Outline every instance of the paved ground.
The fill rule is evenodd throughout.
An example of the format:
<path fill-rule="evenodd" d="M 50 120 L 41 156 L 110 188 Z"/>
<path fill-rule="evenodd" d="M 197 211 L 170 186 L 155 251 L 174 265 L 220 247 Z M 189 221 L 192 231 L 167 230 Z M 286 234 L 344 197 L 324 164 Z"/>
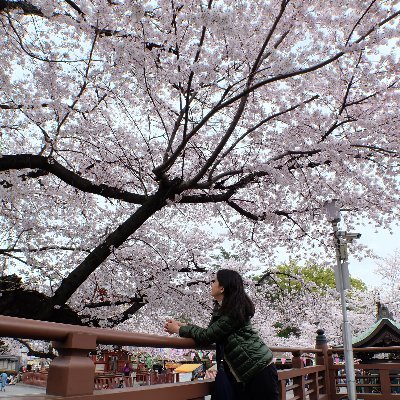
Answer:
<path fill-rule="evenodd" d="M 0 393 L 0 397 L 6 397 L 30 395 L 36 395 L 45 394 L 46 390 L 45 388 L 35 387 L 36 386 L 25 385 L 20 383 L 16 385 L 6 386 L 5 392 L 1 391 Z M 289 399 L 293 397 L 293 395 L 292 391 L 287 393 L 287 399 Z M 206 395 L 205 400 L 209 400 L 211 396 L 207 396 Z"/>
<path fill-rule="evenodd" d="M 0 397 L 13 397 L 17 396 L 36 395 L 41 395 L 45 394 L 46 390 L 45 388 L 42 388 L 34 386 L 26 385 L 20 383 L 16 385 L 6 386 L 5 391 L 6 392 L 0 391 Z M 205 400 L 209 400 L 211 396 L 206 396 Z"/>
<path fill-rule="evenodd" d="M 0 397 L 4 397 L 19 396 L 32 394 L 45 394 L 46 389 L 34 386 L 26 385 L 19 383 L 15 385 L 7 385 L 5 389 L 5 391 L 0 391 Z"/>
<path fill-rule="evenodd" d="M 34 386 L 26 385 L 20 383 L 16 385 L 6 386 L 6 392 L 0 391 L 0 397 L 5 397 L 33 395 L 41 395 L 45 394 L 46 390 L 45 388 L 42 388 Z M 287 399 L 292 399 L 293 395 L 292 391 L 291 391 L 287 393 Z M 211 396 L 207 396 L 206 395 L 205 400 L 210 400 Z"/>

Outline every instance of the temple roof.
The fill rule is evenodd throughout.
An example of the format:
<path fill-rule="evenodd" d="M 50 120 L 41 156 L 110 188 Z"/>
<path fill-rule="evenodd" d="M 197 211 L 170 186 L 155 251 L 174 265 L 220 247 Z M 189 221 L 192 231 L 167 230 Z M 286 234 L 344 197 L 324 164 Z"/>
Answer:
<path fill-rule="evenodd" d="M 354 348 L 361 347 L 375 347 L 400 346 L 400 324 L 396 322 L 390 318 L 384 317 L 379 319 L 369 328 L 363 332 L 353 339 L 352 343 Z"/>

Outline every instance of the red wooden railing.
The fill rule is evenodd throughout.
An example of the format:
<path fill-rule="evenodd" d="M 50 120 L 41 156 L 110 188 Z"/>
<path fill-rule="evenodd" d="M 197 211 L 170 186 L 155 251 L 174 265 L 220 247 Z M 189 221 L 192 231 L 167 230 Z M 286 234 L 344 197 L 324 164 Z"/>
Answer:
<path fill-rule="evenodd" d="M 22 374 L 22 383 L 30 385 L 42 387 L 46 387 L 47 385 L 47 379 L 48 375 L 47 372 L 26 372 Z"/>
<path fill-rule="evenodd" d="M 370 400 L 379 398 L 379 400 L 389 400 L 400 399 L 400 360 L 393 359 L 387 360 L 374 360 L 370 363 L 355 364 L 356 377 L 356 387 L 357 397 L 364 400 Z M 343 349 L 328 350 L 329 373 L 332 390 L 330 396 L 330 400 L 338 400 L 347 396 L 346 377 L 344 365 L 333 365 L 333 353 L 343 353 Z M 356 355 L 364 353 L 375 354 L 389 354 L 400 355 L 400 346 L 393 346 L 391 347 L 376 347 L 353 349 Z"/>
<path fill-rule="evenodd" d="M 148 375 L 144 386 L 137 386 L 131 377 L 113 376 L 96 376 L 93 362 L 88 356 L 89 352 L 94 350 L 97 344 L 105 344 L 165 348 L 182 348 L 191 349 L 196 348 L 193 340 L 166 336 L 148 335 L 104 329 L 92 328 L 30 320 L 4 316 L 0 316 L 0 336 L 31 339 L 53 340 L 53 345 L 61 355 L 55 358 L 50 365 L 46 388 L 46 396 L 34 396 L 36 400 L 44 399 L 49 400 L 56 396 L 60 399 L 83 400 L 146 400 L 151 399 L 164 400 L 199 400 L 212 393 L 213 381 L 209 380 L 193 382 L 167 383 L 160 380 L 171 378 Z M 278 372 L 280 387 L 280 400 L 288 398 L 295 400 L 338 400 L 347 396 L 345 389 L 345 376 L 337 374 L 344 366 L 333 364 L 333 350 L 329 349 L 322 331 L 318 331 L 315 349 L 271 348 L 275 352 L 292 353 L 292 368 Z M 381 399 L 386 400 L 400 399 L 397 394 L 400 390 L 400 364 L 396 363 L 357 364 L 357 388 L 363 400 Z M 302 355 L 315 354 L 315 366 L 304 366 Z M 26 379 L 43 385 L 46 377 L 44 374 L 40 376 L 27 375 Z M 369 352 L 400 352 L 400 347 L 379 349 L 364 349 Z M 335 353 L 339 353 L 343 349 L 335 349 Z"/>
<path fill-rule="evenodd" d="M 176 379 L 175 374 L 171 373 L 159 373 L 152 371 L 144 373 L 137 373 L 136 376 L 131 376 L 127 377 L 120 374 L 106 374 L 102 375 L 98 374 L 95 377 L 94 389 L 97 390 L 105 389 L 126 388 L 133 387 L 136 385 L 150 385 L 170 383 L 175 383 Z"/>

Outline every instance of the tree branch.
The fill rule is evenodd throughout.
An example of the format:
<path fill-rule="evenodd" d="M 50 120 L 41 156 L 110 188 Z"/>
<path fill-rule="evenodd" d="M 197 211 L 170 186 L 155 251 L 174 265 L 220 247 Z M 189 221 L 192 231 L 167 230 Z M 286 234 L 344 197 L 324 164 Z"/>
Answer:
<path fill-rule="evenodd" d="M 115 248 L 119 247 L 138 229 L 151 217 L 166 204 L 166 200 L 174 196 L 176 191 L 180 184 L 180 180 L 174 181 L 162 182 L 158 191 L 153 195 L 126 220 L 107 236 L 107 238 L 94 249 L 67 277 L 63 279 L 59 288 L 55 291 L 48 309 L 43 310 L 43 319 L 50 312 L 55 305 L 64 305 L 78 289 L 83 282 L 105 261 Z"/>
<path fill-rule="evenodd" d="M 33 252 L 31 253 L 46 251 L 52 250 L 63 251 L 77 251 L 90 252 L 90 249 L 76 248 L 64 246 L 43 246 L 45 247 L 35 248 L 31 248 L 27 249 L 28 252 Z M 26 250 L 22 249 L 14 248 L 0 248 L 0 254 L 17 253 L 25 252 Z"/>
<path fill-rule="evenodd" d="M 69 185 L 84 192 L 96 194 L 108 198 L 112 198 L 122 200 L 129 203 L 142 204 L 146 201 L 146 196 L 132 193 L 113 187 L 103 184 L 95 184 L 90 181 L 71 171 L 64 167 L 53 158 L 29 154 L 20 154 L 18 155 L 4 155 L 0 157 L 0 171 L 15 170 L 30 168 L 31 169 L 38 169 L 50 172 Z"/>
<path fill-rule="evenodd" d="M 232 201 L 227 201 L 227 204 L 236 211 L 240 214 L 251 220 L 255 221 L 259 221 L 263 219 L 263 217 L 261 216 L 257 216 L 244 209 L 234 202 Z"/>
<path fill-rule="evenodd" d="M 243 91 L 239 98 L 240 102 L 234 116 L 227 130 L 211 155 L 198 172 L 189 182 L 185 183 L 185 187 L 189 187 L 196 183 L 201 179 L 218 156 L 233 133 L 246 107 L 248 96 L 252 91 Z M 200 129 L 209 118 L 221 109 L 226 107 L 227 101 L 213 108 L 189 135 L 184 135 L 182 142 L 168 160 L 162 162 L 164 163 L 153 170 L 156 175 L 159 175 L 166 172 L 172 165 L 176 159 L 183 150 L 191 137 L 200 130 Z M 281 5 L 281 9 L 265 39 L 253 64 L 250 73 L 246 79 L 246 88 L 250 88 L 255 77 L 255 75 L 259 66 L 266 48 L 281 18 L 288 3 L 288 0 L 282 0 Z"/>
<path fill-rule="evenodd" d="M 114 301 L 108 300 L 97 302 L 93 302 L 85 304 L 84 304 L 83 308 L 93 309 L 98 308 L 114 306 L 124 305 L 143 302 L 145 301 L 144 298 L 146 296 L 138 296 L 140 297 L 134 296 L 136 297 L 132 297 L 128 300 L 118 300 Z"/>
<path fill-rule="evenodd" d="M 261 121 L 254 126 L 250 128 L 244 133 L 224 152 L 219 159 L 213 166 L 210 172 L 208 180 L 214 182 L 218 177 L 212 180 L 212 175 L 215 170 L 220 163 L 236 146 L 252 132 L 259 128 L 266 123 L 278 117 L 296 109 L 300 107 L 301 105 L 309 103 L 319 98 L 319 95 L 315 95 L 310 98 L 302 102 L 271 115 Z"/>
<path fill-rule="evenodd" d="M 32 15 L 37 15 L 43 17 L 44 17 L 44 15 L 41 10 L 37 7 L 26 1 L 18 1 L 0 0 L 0 13 L 4 11 L 19 10 L 17 9 L 21 10 L 25 13 L 23 14 Z"/>
<path fill-rule="evenodd" d="M 33 106 L 25 106 L 22 104 L 11 104 L 13 105 L 5 104 L 0 104 L 0 109 L 7 110 L 19 110 L 23 108 L 32 109 L 36 108 Z M 49 104 L 45 103 L 43 103 L 42 102 L 41 107 L 45 107 L 44 108 L 49 106 Z"/>
<path fill-rule="evenodd" d="M 228 189 L 225 193 L 215 194 L 208 194 L 188 195 L 182 196 L 180 200 L 179 199 L 179 203 L 189 203 L 193 204 L 198 203 L 215 203 L 227 201 L 235 192 L 235 190 L 233 189 Z"/>
<path fill-rule="evenodd" d="M 47 352 L 42 351 L 34 350 L 28 341 L 22 339 L 16 338 L 15 340 L 17 341 L 28 349 L 28 351 L 27 355 L 30 356 L 42 358 L 54 359 L 57 355 L 53 352 L 53 348 L 49 344 L 49 351 Z"/>
<path fill-rule="evenodd" d="M 76 3 L 71 0 L 63 0 L 68 4 L 76 11 L 82 16 L 86 15 L 83 12 Z"/>

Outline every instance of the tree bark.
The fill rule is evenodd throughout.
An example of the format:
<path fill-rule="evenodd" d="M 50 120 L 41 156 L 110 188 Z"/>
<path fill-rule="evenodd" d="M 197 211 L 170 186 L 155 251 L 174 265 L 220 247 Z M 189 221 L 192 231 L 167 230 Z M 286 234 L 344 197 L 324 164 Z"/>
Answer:
<path fill-rule="evenodd" d="M 61 284 L 55 292 L 46 308 L 41 314 L 41 319 L 47 319 L 52 313 L 55 306 L 59 307 L 66 303 L 71 297 L 94 271 L 105 261 L 112 252 L 114 248 L 118 248 L 138 229 L 153 215 L 165 205 L 167 199 L 175 194 L 181 180 L 169 182 L 161 182 L 159 189 L 154 195 L 150 196 L 146 202 L 141 206 L 124 222 L 119 226 L 80 263 L 67 277 L 62 280 Z"/>
<path fill-rule="evenodd" d="M 21 176 L 24 178 L 35 178 L 44 175 L 49 172 L 56 176 L 69 185 L 83 192 L 97 194 L 106 197 L 118 199 L 131 203 L 139 204 L 143 204 L 147 197 L 143 195 L 127 192 L 123 190 L 103 184 L 95 184 L 89 180 L 81 176 L 79 172 L 76 173 L 66 168 L 53 158 L 31 154 L 19 154 L 15 155 L 6 155 L 0 156 L 0 171 L 28 169 L 37 170 Z"/>

